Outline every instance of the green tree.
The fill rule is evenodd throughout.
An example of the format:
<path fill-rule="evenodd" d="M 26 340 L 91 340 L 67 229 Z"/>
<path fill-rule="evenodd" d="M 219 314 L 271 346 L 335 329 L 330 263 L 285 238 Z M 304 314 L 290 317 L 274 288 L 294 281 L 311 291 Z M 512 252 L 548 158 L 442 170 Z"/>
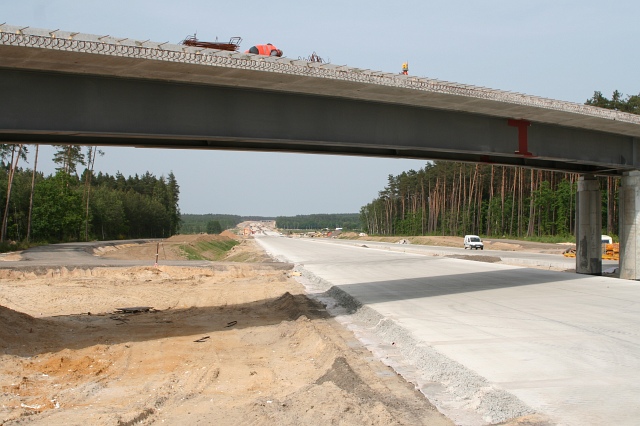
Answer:
<path fill-rule="evenodd" d="M 180 229 L 182 221 L 181 220 L 181 214 L 179 206 L 179 186 L 176 178 L 172 171 L 168 174 L 167 188 L 168 204 L 167 206 L 169 214 L 170 226 L 170 231 L 171 235 L 177 234 Z"/>
<path fill-rule="evenodd" d="M 52 160 L 59 166 L 56 169 L 70 175 L 73 174 L 77 175 L 77 169 L 78 165 L 86 165 L 85 156 L 82 152 L 82 146 L 78 145 L 54 145 L 57 149 Z"/>
<path fill-rule="evenodd" d="M 209 234 L 220 234 L 223 230 L 221 225 L 219 221 L 215 220 L 214 220 L 207 222 L 207 231 L 205 231 Z"/>
<path fill-rule="evenodd" d="M 595 91 L 593 96 L 586 101 L 585 104 L 608 109 L 612 109 L 635 114 L 640 114 L 640 95 L 626 96 L 621 93 L 617 90 L 615 90 L 612 95 L 611 101 L 601 94 L 601 92 Z"/>
<path fill-rule="evenodd" d="M 112 190 L 106 187 L 98 187 L 93 191 L 90 203 L 92 230 L 93 233 L 99 240 L 123 239 L 127 234 L 128 227 L 123 204 L 121 192 Z"/>
<path fill-rule="evenodd" d="M 82 192 L 78 191 L 71 177 L 60 170 L 53 178 L 46 179 L 37 185 L 34 196 L 33 220 L 32 227 L 35 238 L 40 241 L 78 241 L 82 227 L 83 219 Z"/>
<path fill-rule="evenodd" d="M 634 114 L 640 114 L 640 94 L 638 95 L 629 96 L 626 102 L 625 109 L 625 111 Z"/>
<path fill-rule="evenodd" d="M 143 238 L 147 237 L 162 238 L 170 236 L 168 224 L 169 223 L 167 210 L 160 202 L 152 197 L 138 193 L 131 189 L 124 193 L 123 198 L 123 206 L 128 224 L 129 238 Z"/>

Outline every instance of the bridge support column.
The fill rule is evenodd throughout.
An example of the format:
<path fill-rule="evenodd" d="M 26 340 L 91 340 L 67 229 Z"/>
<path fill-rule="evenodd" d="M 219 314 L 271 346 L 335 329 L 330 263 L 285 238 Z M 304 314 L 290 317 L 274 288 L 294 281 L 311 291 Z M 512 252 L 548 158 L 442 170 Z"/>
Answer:
<path fill-rule="evenodd" d="M 620 257 L 619 264 L 620 278 L 634 280 L 640 280 L 640 260 L 639 256 L 640 252 L 640 171 L 624 172 L 621 181 L 621 186 L 619 190 L 619 226 L 620 248 Z"/>
<path fill-rule="evenodd" d="M 595 176 L 591 175 L 584 175 L 579 177 L 576 201 L 576 272 L 581 274 L 598 275 L 602 275 L 601 231 L 602 231 L 601 196 L 599 183 Z"/>

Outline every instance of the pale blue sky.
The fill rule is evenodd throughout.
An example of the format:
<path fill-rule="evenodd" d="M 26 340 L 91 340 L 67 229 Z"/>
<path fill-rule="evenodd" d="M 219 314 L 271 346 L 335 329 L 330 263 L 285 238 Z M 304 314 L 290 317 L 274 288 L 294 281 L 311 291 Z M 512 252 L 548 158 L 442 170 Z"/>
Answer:
<path fill-rule="evenodd" d="M 627 95 L 640 94 L 640 55 L 638 44 L 640 37 L 640 1 L 547 0 L 470 0 L 381 2 L 369 1 L 283 1 L 127 0 L 94 1 L 62 0 L 0 0 L 0 23 L 174 43 L 197 31 L 199 40 L 226 40 L 235 36 L 242 37 L 242 51 L 255 44 L 270 42 L 282 49 L 287 57 L 308 57 L 313 51 L 331 63 L 388 72 L 399 72 L 403 61 L 409 61 L 409 74 L 581 103 L 599 89 L 608 97 L 616 89 Z M 118 171 L 127 176 L 148 171 L 159 176 L 173 171 L 181 188 L 180 205 L 182 213 L 220 213 L 269 216 L 320 213 L 355 213 L 384 187 L 388 175 L 422 167 L 426 161 L 289 154 L 204 151 L 148 150 L 129 148 L 104 148 L 106 155 L 97 160 L 96 169 L 113 175 Z M 50 148 L 40 157 L 39 168 L 52 173 Z"/>

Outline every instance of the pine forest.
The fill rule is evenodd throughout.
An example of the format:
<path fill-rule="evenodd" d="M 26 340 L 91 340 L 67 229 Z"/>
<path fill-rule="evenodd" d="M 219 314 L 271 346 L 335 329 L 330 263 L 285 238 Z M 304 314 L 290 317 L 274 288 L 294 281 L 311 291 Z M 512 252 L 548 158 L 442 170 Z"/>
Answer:
<path fill-rule="evenodd" d="M 551 236 L 566 237 L 574 234 L 575 198 L 578 174 L 546 171 L 514 167 L 446 162 L 433 162 L 418 171 L 411 170 L 398 176 L 388 176 L 388 183 L 375 200 L 360 209 L 360 217 L 367 233 L 382 235 L 457 235 L 474 234 L 498 237 L 532 237 Z M 602 191 L 603 232 L 617 235 L 617 194 L 620 178 L 603 176 L 600 180 Z"/>
<path fill-rule="evenodd" d="M 53 161 L 56 165 L 56 174 L 46 176 L 37 170 L 38 158 L 37 154 L 38 146 L 17 145 L 0 145 L 3 171 L 0 175 L 0 187 L 5 189 L 0 198 L 3 208 L 3 220 L 0 232 L 0 243 L 3 247 L 12 242 L 52 243 L 57 242 L 163 237 L 168 237 L 178 232 L 180 224 L 179 197 L 179 187 L 173 172 L 166 176 L 157 177 L 147 172 L 141 176 L 125 177 L 119 173 L 114 176 L 93 171 L 96 157 L 102 154 L 96 147 L 89 147 L 71 146 L 57 146 Z M 23 167 L 30 149 L 36 152 L 34 164 L 30 168 Z"/>

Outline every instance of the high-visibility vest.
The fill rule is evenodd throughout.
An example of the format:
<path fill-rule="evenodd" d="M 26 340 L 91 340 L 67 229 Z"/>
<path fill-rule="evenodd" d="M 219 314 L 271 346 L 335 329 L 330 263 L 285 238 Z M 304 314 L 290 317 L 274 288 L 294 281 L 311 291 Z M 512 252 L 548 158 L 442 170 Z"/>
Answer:
<path fill-rule="evenodd" d="M 262 55 L 269 56 L 273 50 L 277 50 L 278 49 L 274 46 L 270 44 L 265 44 L 267 45 L 258 45 L 254 46 L 258 49 L 258 54 Z"/>

